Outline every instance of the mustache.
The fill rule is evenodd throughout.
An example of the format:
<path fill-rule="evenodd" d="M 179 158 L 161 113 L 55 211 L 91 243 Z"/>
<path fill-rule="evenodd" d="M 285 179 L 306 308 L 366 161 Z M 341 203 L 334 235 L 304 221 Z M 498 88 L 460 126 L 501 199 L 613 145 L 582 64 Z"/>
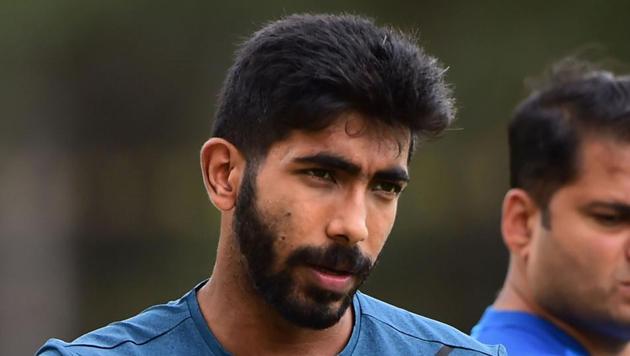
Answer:
<path fill-rule="evenodd" d="M 371 259 L 363 254 L 357 246 L 350 247 L 337 244 L 326 247 L 315 247 L 309 246 L 300 248 L 292 253 L 287 260 L 287 265 L 291 267 L 302 265 L 309 265 L 327 269 L 334 271 L 362 276 L 367 276 L 373 267 L 374 263 Z"/>

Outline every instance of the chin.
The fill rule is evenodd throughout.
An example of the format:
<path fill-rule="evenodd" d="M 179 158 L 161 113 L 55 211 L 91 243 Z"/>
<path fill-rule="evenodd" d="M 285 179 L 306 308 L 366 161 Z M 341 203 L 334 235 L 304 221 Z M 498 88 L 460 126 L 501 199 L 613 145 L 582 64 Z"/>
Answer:
<path fill-rule="evenodd" d="M 318 330 L 322 330 L 335 325 L 340 320 L 351 305 L 354 293 L 340 294 L 319 289 L 314 290 L 313 288 L 309 288 L 296 295 L 285 299 L 280 303 L 274 305 L 276 309 L 286 320 L 300 327 Z"/>

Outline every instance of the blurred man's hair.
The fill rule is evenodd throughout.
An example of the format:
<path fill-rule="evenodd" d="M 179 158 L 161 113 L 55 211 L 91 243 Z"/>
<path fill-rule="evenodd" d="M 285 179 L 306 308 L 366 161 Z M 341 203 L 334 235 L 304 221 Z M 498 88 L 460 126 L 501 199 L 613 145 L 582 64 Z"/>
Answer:
<path fill-rule="evenodd" d="M 597 135 L 609 139 L 616 139 L 630 141 L 630 76 L 617 76 L 588 62 L 573 58 L 568 58 L 559 62 L 549 70 L 546 81 L 518 106 L 509 127 L 510 170 L 511 188 L 521 188 L 527 191 L 539 207 L 545 210 L 554 192 L 559 188 L 573 181 L 579 174 L 579 152 L 580 144 L 586 136 Z"/>
<path fill-rule="evenodd" d="M 319 130 L 325 128 L 342 113 L 356 111 L 369 120 L 376 120 L 391 126 L 402 126 L 410 129 L 412 134 L 412 148 L 416 138 L 437 135 L 450 124 L 455 114 L 450 91 L 443 79 L 444 72 L 435 59 L 425 54 L 415 43 L 414 39 L 393 29 L 378 27 L 369 19 L 350 15 L 293 15 L 269 24 L 257 32 L 237 50 L 235 62 L 229 71 L 221 92 L 213 129 L 213 136 L 224 138 L 232 143 L 248 158 L 264 156 L 273 143 L 283 139 L 293 130 Z"/>

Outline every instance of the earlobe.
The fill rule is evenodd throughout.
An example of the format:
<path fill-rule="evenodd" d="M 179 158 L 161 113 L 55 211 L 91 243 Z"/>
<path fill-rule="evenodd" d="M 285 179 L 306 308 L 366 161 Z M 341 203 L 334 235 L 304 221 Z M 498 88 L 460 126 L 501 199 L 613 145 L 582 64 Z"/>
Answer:
<path fill-rule="evenodd" d="M 512 254 L 520 257 L 525 260 L 528 258 L 533 234 L 532 222 L 539 210 L 536 204 L 526 191 L 520 189 L 512 189 L 507 192 L 503 202 L 501 228 L 504 242 Z"/>
<path fill-rule="evenodd" d="M 213 204 L 220 210 L 225 211 L 230 210 L 234 207 L 236 200 L 237 192 L 245 163 L 244 158 L 235 146 L 223 139 L 214 137 L 208 140 L 202 147 L 200 155 L 200 161 L 205 188 Z"/>

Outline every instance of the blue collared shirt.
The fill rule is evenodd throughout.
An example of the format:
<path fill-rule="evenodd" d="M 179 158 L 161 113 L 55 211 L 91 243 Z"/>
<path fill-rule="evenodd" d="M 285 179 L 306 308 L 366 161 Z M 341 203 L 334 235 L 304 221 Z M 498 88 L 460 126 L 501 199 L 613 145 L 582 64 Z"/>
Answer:
<path fill-rule="evenodd" d="M 229 355 L 213 334 L 202 315 L 195 295 L 202 283 L 178 300 L 152 307 L 129 319 L 111 324 L 82 336 L 70 343 L 55 339 L 51 339 L 38 351 L 37 355 L 184 355 L 188 356 L 205 355 Z M 484 345 L 448 325 L 417 315 L 357 292 L 354 297 L 352 305 L 355 317 L 351 338 L 339 355 L 343 356 L 356 355 L 436 355 L 436 354 L 453 356 L 474 355 L 505 355 L 504 347 Z"/>
<path fill-rule="evenodd" d="M 471 336 L 484 343 L 503 344 L 506 348 L 510 356 L 529 355 L 579 356 L 589 355 L 588 351 L 576 340 L 550 322 L 535 315 L 526 312 L 499 310 L 488 307 L 477 325 L 472 328 Z"/>

